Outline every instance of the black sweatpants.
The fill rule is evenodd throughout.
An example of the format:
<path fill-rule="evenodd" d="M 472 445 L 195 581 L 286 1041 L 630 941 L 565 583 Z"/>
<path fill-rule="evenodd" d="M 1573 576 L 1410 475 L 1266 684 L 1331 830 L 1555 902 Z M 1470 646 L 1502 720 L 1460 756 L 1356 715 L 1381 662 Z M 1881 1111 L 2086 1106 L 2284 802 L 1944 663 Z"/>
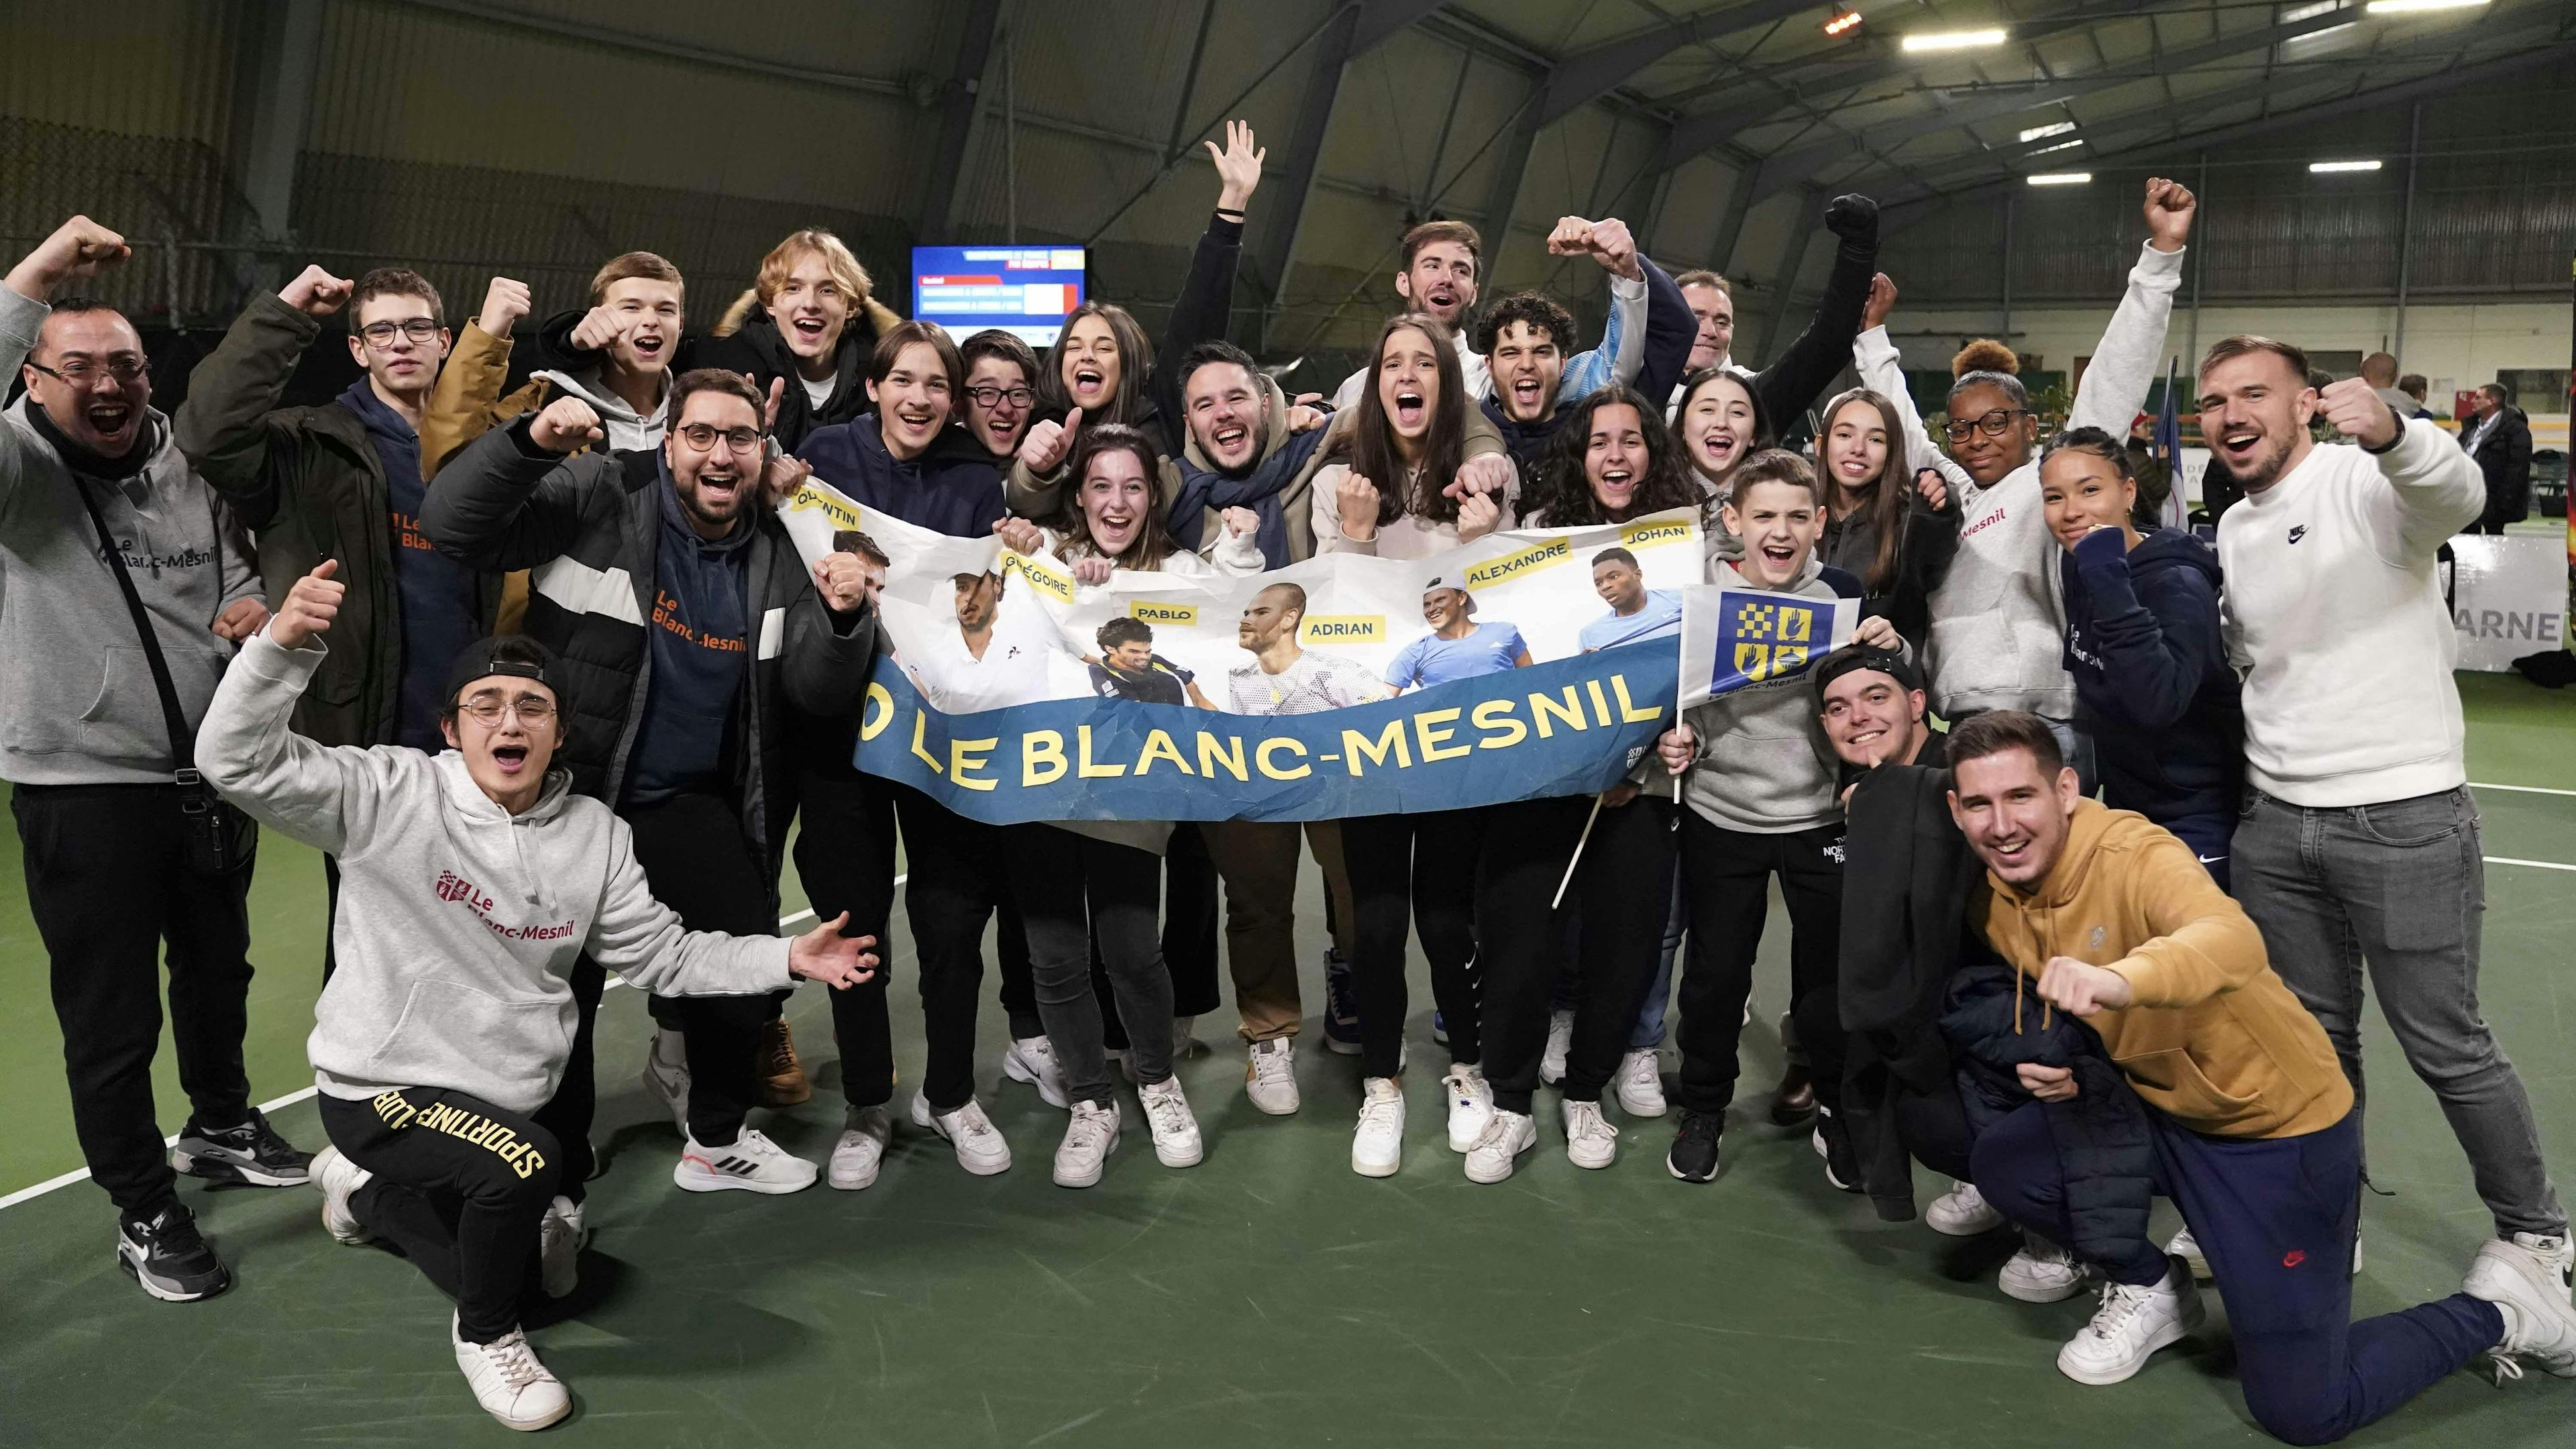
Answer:
<path fill-rule="evenodd" d="M 1481 1061 L 1475 955 L 1474 889 L 1477 859 L 1485 836 L 1486 810 L 1475 808 L 1455 811 L 1355 817 L 1342 821 L 1343 844 L 1356 918 L 1351 982 L 1360 1019 L 1364 1074 L 1372 1078 L 1397 1076 L 1410 997 L 1406 980 L 1408 925 L 1418 934 L 1429 964 L 1435 1005 L 1447 1024 L 1452 1061 L 1472 1064 Z"/>
<path fill-rule="evenodd" d="M 1131 1021 L 1164 1023 L 1163 1035 L 1129 1045 L 1140 1084 L 1171 1078 L 1171 984 L 1156 927 L 1163 861 L 1148 850 L 1087 837 L 1043 822 L 1001 826 L 1002 862 L 1027 925 L 1038 1006 L 1062 1070 L 1068 1099 L 1114 1105 L 1113 1087 L 1105 1056 L 1103 1009 L 1092 980 L 1091 947 L 1096 936 L 1113 994 Z"/>
<path fill-rule="evenodd" d="M 893 900 L 897 834 L 893 802 L 883 781 L 848 769 L 800 771 L 797 786 L 801 825 L 792 849 L 798 876 L 819 924 L 848 911 L 845 937 L 875 936 L 881 964 L 871 979 L 829 995 L 847 1105 L 856 1108 L 883 1106 L 893 1097 L 894 1075 L 888 1006 L 889 919 Z"/>
<path fill-rule="evenodd" d="M 1544 949 L 1513 953 L 1486 952 L 1482 975 L 1487 1073 L 1499 1108 L 1527 1114 L 1536 1088 L 1552 1009 L 1566 995 L 1576 1015 L 1563 1086 L 1564 1100 L 1596 1102 L 1616 1072 L 1657 971 L 1670 897 L 1654 883 L 1672 879 L 1674 805 L 1669 800 L 1640 795 L 1625 806 L 1600 809 L 1561 910 L 1551 913 Z M 1536 864 L 1550 867 L 1534 884 L 1541 908 L 1555 892 L 1590 805 L 1578 799 L 1537 803 L 1564 806 L 1534 822 Z M 1577 941 L 1573 953 L 1564 948 L 1569 924 Z"/>
<path fill-rule="evenodd" d="M 955 1111 L 974 1097 L 975 1025 L 983 971 L 982 934 L 1007 895 L 1000 828 L 966 819 L 910 787 L 888 784 L 901 825 L 907 865 L 906 908 L 916 950 L 918 985 L 923 1011 L 926 1059 L 921 1091 L 929 1107 L 940 1113 Z M 1014 1035 L 1043 1033 L 1032 989 L 1027 1032 L 1011 1003 L 1010 974 L 1004 971 L 1004 997 Z M 1007 928 L 1001 947 L 1006 959 L 1012 949 Z"/>
<path fill-rule="evenodd" d="M 1180 822 L 1175 824 L 1160 866 L 1162 906 L 1160 953 L 1170 980 L 1173 1015 L 1194 1017 L 1213 1013 L 1221 1004 L 1218 945 L 1219 889 L 1216 867 L 1198 823 Z M 1094 994 L 1101 1004 L 1105 1045 L 1110 1049 L 1125 1050 L 1129 1044 L 1114 985 L 1095 930 L 1091 953 Z M 1008 1005 L 1008 981 L 1006 977 L 1004 1004 Z"/>
<path fill-rule="evenodd" d="M 1591 796 L 1518 801 L 1482 808 L 1487 818 L 1477 854 L 1474 885 L 1479 1037 L 1498 1109 L 1528 1114 L 1539 1074 L 1558 975 L 1568 967 L 1564 948 L 1578 904 L 1577 887 L 1569 887 L 1562 907 L 1552 905 L 1591 807 Z M 1650 951 L 1641 974 L 1633 963 L 1584 958 L 1586 1005 L 1577 1011 L 1578 1032 L 1589 1026 L 1605 1030 L 1619 1042 L 1588 1086 L 1590 1098 L 1580 1097 L 1571 1055 L 1566 1093 L 1573 1100 L 1596 1100 L 1612 1073 L 1653 971 Z M 1581 915 L 1615 918 L 1620 908 L 1658 918 L 1637 928 L 1649 939 L 1659 939 L 1663 921 L 1617 888 L 1582 886 Z M 1605 1003 L 1597 1012 L 1588 1005 L 1595 994 Z M 1457 1040 L 1455 1016 L 1449 1020 L 1453 1043 Z"/>
<path fill-rule="evenodd" d="M 457 1303 L 459 1336 L 471 1343 L 490 1343 L 517 1327 L 547 1205 L 563 1175 L 555 1136 L 530 1119 L 458 1091 L 411 1086 L 359 1101 L 319 1095 L 321 1121 L 334 1146 L 354 1164 L 375 1175 L 349 1199 L 352 1213 L 365 1228 L 400 1249 L 434 1285 Z"/>
<path fill-rule="evenodd" d="M 219 1130 L 247 1121 L 251 1104 L 243 1054 L 249 981 L 247 898 L 253 864 L 221 877 L 198 876 L 184 868 L 178 791 L 176 785 L 19 785 L 12 796 L 31 915 L 49 958 L 51 995 L 60 1027 L 76 1135 L 94 1179 L 128 1215 L 149 1216 L 175 1196 L 175 1180 L 156 1118 L 151 1071 L 162 1029 L 160 970 L 166 941 L 169 1008 L 180 1083 L 199 1125 Z"/>
<path fill-rule="evenodd" d="M 631 827 L 636 858 L 656 899 L 679 915 L 687 929 L 772 937 L 778 932 L 775 899 L 764 866 L 743 833 L 739 812 L 731 802 L 716 794 L 683 794 L 650 805 L 630 806 L 621 813 Z M 779 1016 L 785 991 L 736 996 L 650 997 L 650 1009 L 658 1025 L 682 1032 L 690 1079 L 688 1118 L 691 1137 L 701 1146 L 720 1147 L 735 1143 L 749 1110 L 759 1104 L 757 1055 L 764 1027 Z"/>
<path fill-rule="evenodd" d="M 1729 1104 L 1739 1072 L 1738 1041 L 1757 949 L 1767 916 L 1769 879 L 1776 874 L 1791 921 L 1791 1016 L 1811 1069 L 1818 1100 L 1829 1109 L 1840 1109 L 1845 1053 L 1837 990 L 1843 827 L 1838 824 L 1773 835 L 1725 829 L 1684 808 L 1680 834 L 1683 877 L 1692 923 L 1686 966 L 1679 989 L 1681 1070 L 1676 1103 L 1685 1110 L 1721 1114 Z"/>
<path fill-rule="evenodd" d="M 596 1157 L 589 1135 L 596 1111 L 595 1046 L 597 1013 L 605 987 L 606 970 L 585 954 L 578 957 L 567 981 L 577 1006 L 577 1023 L 566 1066 L 554 1097 L 534 1114 L 531 1120 L 554 1135 L 560 1148 L 559 1192 L 578 1204 L 586 1199 L 586 1183 L 596 1170 Z"/>

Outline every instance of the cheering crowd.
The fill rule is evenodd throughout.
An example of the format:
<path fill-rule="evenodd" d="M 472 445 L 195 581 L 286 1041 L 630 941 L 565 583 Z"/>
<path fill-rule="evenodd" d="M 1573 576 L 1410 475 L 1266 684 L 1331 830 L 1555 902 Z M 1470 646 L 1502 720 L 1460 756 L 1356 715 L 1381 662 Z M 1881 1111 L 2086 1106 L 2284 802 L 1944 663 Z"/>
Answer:
<path fill-rule="evenodd" d="M 2058 1365 L 2081 1383 L 2117 1383 L 2204 1321 L 2197 1277 L 2216 1279 L 2254 1418 L 2292 1443 L 2336 1440 L 2472 1361 L 2576 1378 L 2569 1236 L 2522 1085 L 2476 1008 L 2483 868 L 2434 553 L 2487 507 L 2479 463 L 2363 378 L 2316 387 L 2296 346 L 2231 336 L 2196 361 L 2200 428 L 2234 504 L 2214 542 L 2160 523 L 2126 439 L 2159 364 L 2196 198 L 2169 180 L 2146 185 L 2146 241 L 2063 426 L 2047 438 L 2007 347 L 1973 345 L 1928 427 L 1890 340 L 1874 203 L 1845 195 L 1824 212 L 1836 257 L 1815 317 L 1758 373 L 1730 360 L 1735 301 L 1720 275 L 1658 268 L 1617 219 L 1560 221 L 1546 246 L 1603 271 L 1608 321 L 1589 351 L 1561 302 L 1535 291 L 1480 302 L 1484 239 L 1452 220 L 1413 227 L 1370 360 L 1330 395 L 1293 395 L 1226 338 L 1239 246 L 1264 154 L 1239 124 L 1211 152 L 1221 191 L 1159 340 L 1115 303 L 1084 302 L 1043 359 L 1014 336 L 898 319 L 831 233 L 790 234 L 710 336 L 687 332 L 681 272 L 650 252 L 611 257 L 580 309 L 537 321 L 526 284 L 498 277 L 461 327 L 416 272 L 303 273 L 248 306 L 166 416 L 133 325 L 77 287 L 129 253 L 115 230 L 75 216 L 6 274 L 0 344 L 26 385 L 0 429 L 4 764 L 85 1157 L 118 1211 L 117 1261 L 155 1299 L 208 1298 L 232 1280 L 176 1192 L 176 1177 L 319 1190 L 332 1236 L 393 1245 L 453 1301 L 452 1348 L 482 1407 L 511 1428 L 543 1428 L 571 1407 L 522 1330 L 529 1309 L 576 1289 L 595 1100 L 594 1019 L 610 972 L 648 993 L 655 1029 L 640 1083 L 672 1116 L 679 1191 L 870 1190 L 897 1122 L 885 940 L 900 838 L 925 1053 L 905 1115 L 979 1176 L 1014 1163 L 978 1096 L 977 1026 L 990 925 L 1010 1043 L 1000 1073 L 1066 1113 L 1053 1180 L 1097 1184 L 1135 1115 L 1168 1168 L 1206 1150 L 1174 1067 L 1231 978 L 1251 1104 L 1298 1112 L 1297 880 L 1310 853 L 1325 887 L 1324 1045 L 1360 1060 L 1352 1170 L 1392 1176 L 1407 1148 L 1408 949 L 1430 963 L 1440 1132 L 1475 1183 L 1510 1178 L 1554 1086 L 1570 1161 L 1609 1167 L 1625 1118 L 1673 1117 L 1671 1177 L 1716 1179 L 1772 879 L 1790 926 L 1789 1071 L 1762 1110 L 1812 1143 L 1828 1183 L 1909 1221 L 1917 1163 L 1950 1184 L 1921 1214 L 1941 1234 L 2021 1233 L 1998 1289 L 2033 1303 L 2098 1294 Z M 1849 646 L 1683 713 L 1608 793 L 1332 821 L 979 823 L 852 763 L 887 555 L 859 531 L 809 568 L 773 511 L 808 476 L 914 526 L 1060 557 L 1085 585 L 1120 569 L 1251 574 L 1332 551 L 1421 559 L 1502 529 L 1594 525 L 1691 508 L 1703 519 L 1709 584 L 1860 607 Z M 2365 966 L 2407 1062 L 2439 1098 L 2494 1222 L 2451 1298 L 2351 1323 L 2364 1161 L 2359 1036 Z M 1103 628 L 1101 693 L 1297 715 L 1512 668 L 1520 636 L 1435 580 L 1422 642 L 1388 679 L 1299 645 L 1303 590 L 1265 588 L 1241 620 L 1249 663 L 1199 682 Z M 327 1145 L 309 1158 L 252 1108 L 243 1064 L 250 883 L 260 824 L 321 850 L 332 914 L 310 1051 Z M 781 1005 L 805 979 L 828 984 L 846 1124 L 826 1165 L 784 1152 L 754 1122 L 813 1093 Z M 1588 560 L 1606 615 L 1587 650 L 1672 635 L 1681 607 L 1614 547 Z M 967 691 L 1016 667 L 988 574 L 957 577 L 958 657 L 916 662 Z M 163 944 L 186 1123 L 166 1151 L 151 1103 Z M 319 407 L 281 402 L 312 346 L 346 347 L 365 375 Z M 790 828 L 813 930 L 776 936 Z M 2182 1236 L 2148 1239 L 2154 1195 L 2181 1208 Z"/>

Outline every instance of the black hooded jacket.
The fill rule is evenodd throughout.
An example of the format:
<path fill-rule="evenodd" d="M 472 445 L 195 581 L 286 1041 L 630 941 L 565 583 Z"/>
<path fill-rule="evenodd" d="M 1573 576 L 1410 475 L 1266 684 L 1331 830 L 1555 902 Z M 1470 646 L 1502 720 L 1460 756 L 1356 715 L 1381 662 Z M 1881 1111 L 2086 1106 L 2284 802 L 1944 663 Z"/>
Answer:
<path fill-rule="evenodd" d="M 684 339 L 682 349 L 692 367 L 717 367 L 749 375 L 765 393 L 774 379 L 785 379 L 773 432 L 784 450 L 793 453 L 815 429 L 851 421 L 870 410 L 866 386 L 869 363 L 879 335 L 867 309 L 854 309 L 843 327 L 834 356 L 835 370 L 832 390 L 818 408 L 804 387 L 780 326 L 763 305 L 755 302 L 744 312 L 738 329 L 730 335 Z"/>
<path fill-rule="evenodd" d="M 2234 815 L 2242 776 L 2244 732 L 2240 685 L 2219 632 L 2220 567 L 2214 548 L 2190 533 L 2160 528 L 2145 532 L 2131 550 L 2118 530 L 2100 529 L 2060 559 L 2066 620 L 2064 663 L 2076 682 L 2079 708 L 2092 729 L 2106 800 L 2113 808 L 2135 810 L 2161 825 L 2188 818 Z"/>

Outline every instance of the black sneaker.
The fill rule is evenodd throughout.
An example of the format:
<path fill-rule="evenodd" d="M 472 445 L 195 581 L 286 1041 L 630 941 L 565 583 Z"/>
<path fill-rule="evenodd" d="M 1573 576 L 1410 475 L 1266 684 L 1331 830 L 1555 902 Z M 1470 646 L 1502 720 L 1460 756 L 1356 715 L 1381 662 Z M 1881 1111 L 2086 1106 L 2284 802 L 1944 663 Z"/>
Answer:
<path fill-rule="evenodd" d="M 217 1131 L 203 1128 L 192 1115 L 170 1153 L 174 1171 L 216 1182 L 268 1187 L 302 1186 L 309 1181 L 310 1155 L 300 1152 L 274 1130 L 260 1111 L 253 1110 L 246 1123 Z"/>
<path fill-rule="evenodd" d="M 1834 1111 L 1819 1104 L 1815 1110 L 1816 1126 L 1811 1135 L 1811 1146 L 1825 1161 L 1825 1172 L 1830 1184 L 1843 1192 L 1860 1193 L 1863 1189 L 1857 1157 L 1849 1137 L 1847 1126 Z"/>
<path fill-rule="evenodd" d="M 1698 1112 L 1685 1109 L 1679 1113 L 1677 1135 L 1667 1157 L 1667 1168 L 1674 1177 L 1686 1182 L 1703 1183 L 1711 1180 L 1718 1170 L 1723 1127 L 1723 1114 Z"/>
<path fill-rule="evenodd" d="M 1815 1113 L 1817 1105 L 1810 1073 L 1804 1063 L 1792 1062 L 1784 1070 L 1784 1074 L 1770 1101 L 1769 1116 L 1774 1125 L 1785 1127 L 1798 1125 Z"/>
<path fill-rule="evenodd" d="M 1362 1051 L 1354 988 L 1351 984 L 1349 967 L 1338 952 L 1327 949 L 1325 976 L 1326 1002 L 1324 1033 L 1326 1047 L 1336 1054 L 1359 1055 Z"/>
<path fill-rule="evenodd" d="M 118 1263 L 151 1297 L 168 1302 L 190 1302 L 224 1293 L 231 1283 L 229 1273 L 199 1233 L 192 1214 L 174 1199 L 148 1219 L 121 1215 L 118 1245 Z"/>

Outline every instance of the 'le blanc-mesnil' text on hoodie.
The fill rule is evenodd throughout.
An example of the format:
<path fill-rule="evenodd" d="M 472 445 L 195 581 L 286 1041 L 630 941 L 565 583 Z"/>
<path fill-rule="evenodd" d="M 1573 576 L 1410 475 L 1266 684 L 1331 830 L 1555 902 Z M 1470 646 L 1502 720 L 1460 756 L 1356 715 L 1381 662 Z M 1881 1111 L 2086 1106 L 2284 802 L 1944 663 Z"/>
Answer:
<path fill-rule="evenodd" d="M 583 952 L 640 989 L 671 995 L 750 994 L 792 987 L 785 939 L 690 931 L 652 896 L 625 825 L 601 802 L 572 794 L 569 771 L 550 771 L 538 804 L 515 818 L 479 790 L 457 751 L 432 755 L 399 746 L 324 747 L 289 732 L 289 714 L 325 654 L 320 641 L 286 650 L 263 633 L 251 639 L 218 690 L 197 742 L 197 765 L 225 797 L 265 824 L 336 857 L 343 877 L 333 938 L 338 965 L 317 1004 L 307 1051 L 321 1092 L 361 1101 L 393 1088 L 423 1086 L 463 1091 L 511 1112 L 530 1113 L 551 1099 L 561 1079 L 578 1019 L 568 977 Z"/>
<path fill-rule="evenodd" d="M 1990 709 L 2019 709 L 2064 722 L 2076 718 L 2076 686 L 2063 665 L 2063 606 L 2059 594 L 2058 543 L 2046 527 L 2042 502 L 2037 457 L 1961 504 L 1959 548 L 1942 583 L 1932 594 L 1926 660 L 1935 711 L 1949 720 Z M 2124 437 L 2155 379 L 2185 252 L 2145 247 L 2072 402 L 2067 428 L 2096 427 Z M 1864 386 L 1902 396 L 1906 385 L 1896 351 L 1881 332 L 1864 335 L 1854 350 Z M 1932 452 L 1928 435 L 1908 439 L 1909 458 Z"/>
<path fill-rule="evenodd" d="M 2482 470 L 2438 425 L 2409 420 L 2394 448 L 2377 456 L 2348 444 L 2320 445 L 2278 481 L 2225 511 L 2217 548 L 2226 581 L 2221 626 L 2233 662 L 2242 669 L 2248 781 L 2266 793 L 2301 808 L 2332 808 L 2390 802 L 2450 790 L 2465 783 L 2464 722 L 2455 681 L 2457 640 L 2438 577 L 2437 550 L 2486 508 Z"/>

